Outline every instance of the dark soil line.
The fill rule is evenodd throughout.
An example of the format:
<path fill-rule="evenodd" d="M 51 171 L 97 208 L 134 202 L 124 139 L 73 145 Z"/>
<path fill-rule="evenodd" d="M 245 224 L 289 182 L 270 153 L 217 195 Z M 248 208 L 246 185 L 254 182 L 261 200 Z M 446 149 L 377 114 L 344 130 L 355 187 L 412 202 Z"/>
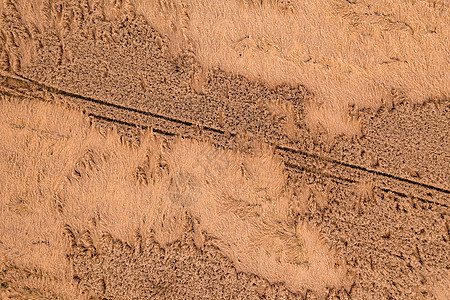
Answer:
<path fill-rule="evenodd" d="M 424 202 L 431 204 L 439 205 L 443 207 L 449 208 L 450 206 L 445 204 L 440 203 L 435 201 L 430 200 L 412 196 L 412 197 L 421 201 Z M 392 190 L 387 188 L 383 188 L 379 187 L 381 191 L 386 192 L 391 192 L 396 195 L 399 196 L 406 198 L 411 196 L 404 193 Z"/>
<path fill-rule="evenodd" d="M 196 126 L 205 130 L 225 135 L 225 131 L 203 125 L 199 125 L 191 122 L 182 120 L 132 108 L 114 104 L 54 88 L 17 74 L 13 74 L 19 78 L 16 78 L 6 75 L 0 74 L 1 83 L 9 89 L 16 90 L 24 89 L 31 90 L 37 86 L 37 89 L 64 96 L 74 98 L 101 105 L 157 118 L 188 126 Z M 320 160 L 329 162 L 346 167 L 385 177 L 441 192 L 446 194 L 450 194 L 450 190 L 445 189 L 422 183 L 390 174 L 343 162 L 331 158 L 308 152 L 283 146 L 275 145 L 275 149 L 286 152 L 298 154 Z M 123 121 L 89 113 L 87 114 L 98 119 L 127 126 L 139 128 L 152 128 L 155 133 L 171 136 L 176 136 L 178 134 L 144 125 Z M 357 181 L 323 173 L 319 171 L 310 170 L 307 168 L 292 164 L 284 164 L 288 167 L 302 171 L 312 172 L 347 182 L 356 183 Z M 448 208 L 448 205 L 419 197 L 414 198 L 424 202 L 439 205 Z M 404 193 L 384 188 L 379 188 L 384 191 L 390 191 L 399 196 L 408 197 Z M 230 133 L 231 136 L 236 136 L 236 133 Z"/>
<path fill-rule="evenodd" d="M 347 167 L 359 170 L 373 174 L 412 184 L 421 186 L 430 189 L 438 191 L 443 193 L 450 194 L 450 190 L 430 185 L 412 180 L 405 178 L 400 177 L 390 174 L 374 170 L 369 169 L 361 166 L 351 164 L 336 160 L 332 158 L 326 157 L 296 149 L 294 149 L 287 147 L 280 146 L 276 146 L 276 149 L 287 152 L 295 153 L 325 161 L 341 165 Z"/>
<path fill-rule="evenodd" d="M 153 133 L 154 132 L 160 134 L 168 136 L 177 136 L 177 134 L 175 133 L 159 129 L 146 125 L 140 125 L 133 123 L 128 122 L 110 118 L 109 117 L 101 116 L 96 114 L 90 113 L 86 113 L 87 115 L 96 119 L 113 123 L 115 123 L 126 126 L 131 127 L 146 129 L 151 129 Z"/>
<path fill-rule="evenodd" d="M 14 84 L 12 84 L 11 80 L 15 81 L 20 84 L 27 84 L 23 87 L 30 89 L 38 87 L 38 90 L 44 90 L 48 92 L 60 95 L 74 98 L 101 105 L 136 113 L 180 124 L 188 126 L 198 126 L 204 130 L 222 134 L 226 134 L 224 130 L 198 124 L 159 114 L 119 105 L 96 99 L 69 92 L 56 88 L 43 84 L 35 80 L 30 79 L 18 74 L 13 74 L 25 81 L 24 83 L 20 82 L 18 78 L 6 77 L 8 78 L 2 78 L 6 84 L 14 87 Z M 231 136 L 235 136 L 237 133 L 230 133 Z M 30 83 L 35 86 L 30 86 L 26 83 Z M 0 75 L 1 77 L 5 77 L 4 75 Z"/>
<path fill-rule="evenodd" d="M 305 167 L 307 166 L 301 166 L 294 164 L 286 162 L 284 162 L 284 165 L 288 168 L 293 169 L 296 171 L 305 171 L 305 172 L 317 174 L 321 176 L 335 180 L 342 182 L 346 182 L 354 184 L 359 182 L 358 181 L 351 179 L 345 178 L 338 176 L 321 172 L 315 168 Z"/>

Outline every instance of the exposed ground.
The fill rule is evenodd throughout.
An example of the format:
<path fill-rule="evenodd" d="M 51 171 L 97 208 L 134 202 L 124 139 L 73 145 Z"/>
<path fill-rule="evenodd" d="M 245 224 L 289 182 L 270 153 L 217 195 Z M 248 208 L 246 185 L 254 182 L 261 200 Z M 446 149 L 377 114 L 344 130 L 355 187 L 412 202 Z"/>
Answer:
<path fill-rule="evenodd" d="M 338 297 L 346 299 L 444 299 L 449 296 L 450 244 L 450 103 L 448 99 L 428 101 L 418 104 L 401 97 L 379 108 L 355 109 L 349 113 L 361 122 L 361 133 L 357 136 L 332 137 L 309 128 L 306 121 L 306 105 L 315 96 L 305 87 L 279 86 L 273 89 L 265 83 L 230 74 L 218 68 L 208 71 L 200 87 L 193 78 L 198 75 L 198 64 L 192 54 L 175 58 L 165 50 L 168 42 L 140 16 L 133 18 L 111 21 L 97 19 L 84 21 L 79 30 L 72 30 L 65 38 L 65 49 L 70 49 L 70 59 L 62 60 L 59 43 L 52 34 L 41 34 L 40 39 L 42 44 L 32 61 L 19 71 L 7 70 L 0 75 L 0 93 L 29 101 L 45 101 L 68 104 L 82 109 L 103 127 L 117 126 L 120 133 L 132 140 L 139 137 L 137 126 L 153 128 L 154 133 L 170 144 L 178 135 L 212 143 L 217 147 L 251 155 L 258 144 L 267 143 L 284 166 L 284 172 L 295 196 L 288 207 L 298 222 L 305 221 L 317 227 L 349 271 L 350 284 L 330 289 L 323 293 L 300 287 L 294 294 L 292 286 L 277 282 L 257 272 L 243 272 L 235 266 L 236 260 L 213 241 L 218 237 L 207 231 L 203 248 L 194 242 L 195 222 L 190 218 L 184 223 L 181 238 L 168 246 L 158 244 L 151 235 L 137 248 L 117 239 L 106 236 L 94 246 L 99 250 L 93 255 L 83 243 L 72 243 L 70 263 L 73 267 L 73 284 L 86 295 L 102 298 L 144 298 L 153 296 L 163 298 L 291 298 Z M 5 296 L 30 292 L 19 287 L 24 271 L 2 266 L 1 289 Z M 87 28 L 95 28 L 94 38 L 86 34 Z M 108 39 L 106 32 L 116 33 L 115 40 Z"/>

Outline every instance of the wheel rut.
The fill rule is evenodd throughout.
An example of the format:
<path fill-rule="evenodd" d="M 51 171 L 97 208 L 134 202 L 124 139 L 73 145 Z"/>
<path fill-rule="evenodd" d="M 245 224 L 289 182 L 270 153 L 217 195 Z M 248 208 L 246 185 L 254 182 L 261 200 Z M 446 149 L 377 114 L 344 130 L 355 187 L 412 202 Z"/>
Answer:
<path fill-rule="evenodd" d="M 151 128 L 155 133 L 167 136 L 178 136 L 197 139 L 199 135 L 211 135 L 215 145 L 224 148 L 233 148 L 231 140 L 240 135 L 252 141 L 259 137 L 246 136 L 235 131 L 230 131 L 194 122 L 156 113 L 88 97 L 53 87 L 17 74 L 0 73 L 0 79 L 1 87 L 4 93 L 47 101 L 62 101 L 77 105 L 90 116 L 96 119 L 129 127 L 146 129 Z M 345 162 L 329 157 L 288 146 L 278 144 L 275 139 L 270 137 L 265 137 L 267 143 L 272 144 L 274 151 L 281 157 L 286 168 L 299 172 L 315 173 L 341 183 L 347 184 L 357 184 L 363 181 L 370 181 L 383 192 L 392 193 L 398 196 L 413 198 L 423 202 L 447 208 L 450 204 L 449 198 L 450 190 L 445 188 L 428 184 L 358 165 Z"/>

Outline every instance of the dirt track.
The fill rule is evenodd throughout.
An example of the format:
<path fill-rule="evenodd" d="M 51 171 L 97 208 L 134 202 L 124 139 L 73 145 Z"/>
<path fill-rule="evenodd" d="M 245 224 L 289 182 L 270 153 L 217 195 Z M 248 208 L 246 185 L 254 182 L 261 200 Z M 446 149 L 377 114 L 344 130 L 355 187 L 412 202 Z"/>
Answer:
<path fill-rule="evenodd" d="M 241 77 L 228 75 L 218 70 L 211 73 L 203 94 L 197 94 L 190 87 L 190 74 L 194 61 L 189 57 L 173 61 L 168 58 L 156 41 L 157 34 L 139 18 L 119 30 L 121 42 L 111 43 L 99 39 L 95 42 L 74 33 L 68 46 L 73 52 L 72 62 L 60 64 L 51 40 L 47 39 L 34 65 L 23 72 L 22 76 L 39 82 L 43 85 L 2 77 L 2 88 L 7 92 L 38 98 L 61 100 L 78 105 L 91 114 L 107 119 L 120 121 L 125 128 L 133 124 L 153 127 L 157 133 L 170 133 L 210 140 L 216 145 L 244 150 L 251 144 L 250 140 L 264 140 L 278 145 L 276 151 L 286 164 L 293 186 L 303 179 L 329 194 L 328 206 L 312 205 L 309 213 L 303 216 L 317 224 L 355 272 L 355 283 L 349 293 L 340 296 L 357 299 L 378 298 L 409 299 L 429 291 L 429 283 L 449 269 L 450 184 L 449 171 L 450 102 L 428 103 L 422 106 L 413 107 L 407 103 L 399 104 L 393 110 L 367 111 L 362 112 L 364 136 L 358 139 L 338 138 L 331 143 L 309 132 L 302 120 L 305 99 L 312 96 L 303 88 L 291 89 L 283 86 L 275 90 Z M 166 252 L 166 257 L 183 257 L 183 251 L 187 251 L 187 274 L 204 272 L 205 282 L 199 284 L 218 292 L 222 285 L 241 294 L 215 294 L 219 297 L 258 297 L 265 293 L 268 298 L 284 295 L 296 297 L 279 286 L 257 289 L 251 283 L 253 279 L 258 287 L 267 285 L 264 281 L 246 274 L 229 280 L 232 266 L 214 249 L 201 254 L 192 250 L 176 250 L 176 244 L 173 249 Z M 104 277 L 105 260 L 112 260 L 123 273 L 139 270 L 164 254 L 147 253 L 142 262 L 135 262 L 124 265 L 125 249 L 114 247 L 109 256 L 94 259 L 80 253 L 74 261 L 78 270 L 80 284 L 107 297 L 124 296 L 127 289 L 117 276 Z M 298 142 L 293 142 L 284 134 L 283 119 L 270 113 L 263 104 L 272 99 L 291 103 L 300 117 L 298 121 Z M 355 191 L 359 181 L 375 183 L 374 196 L 359 201 Z M 227 265 L 227 275 L 219 279 L 211 275 L 224 269 L 212 270 L 200 264 L 191 264 L 195 259 L 204 260 L 211 264 Z M 136 297 L 157 291 L 153 281 L 140 281 L 141 287 L 134 287 Z M 166 272 L 173 271 L 174 290 L 186 279 L 176 277 L 169 261 L 160 268 Z M 224 115 L 224 122 L 219 121 L 219 111 Z M 179 293 L 175 290 L 165 297 Z M 117 106 L 132 108 L 126 111 Z M 137 279 L 126 284 L 138 283 Z"/>

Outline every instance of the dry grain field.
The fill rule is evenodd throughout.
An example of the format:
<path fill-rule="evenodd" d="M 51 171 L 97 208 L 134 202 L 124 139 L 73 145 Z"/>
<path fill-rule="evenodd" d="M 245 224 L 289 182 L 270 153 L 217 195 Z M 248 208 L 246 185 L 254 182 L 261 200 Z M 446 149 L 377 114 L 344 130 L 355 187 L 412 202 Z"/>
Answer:
<path fill-rule="evenodd" d="M 446 0 L 0 0 L 0 299 L 450 299 L 450 3 Z"/>

